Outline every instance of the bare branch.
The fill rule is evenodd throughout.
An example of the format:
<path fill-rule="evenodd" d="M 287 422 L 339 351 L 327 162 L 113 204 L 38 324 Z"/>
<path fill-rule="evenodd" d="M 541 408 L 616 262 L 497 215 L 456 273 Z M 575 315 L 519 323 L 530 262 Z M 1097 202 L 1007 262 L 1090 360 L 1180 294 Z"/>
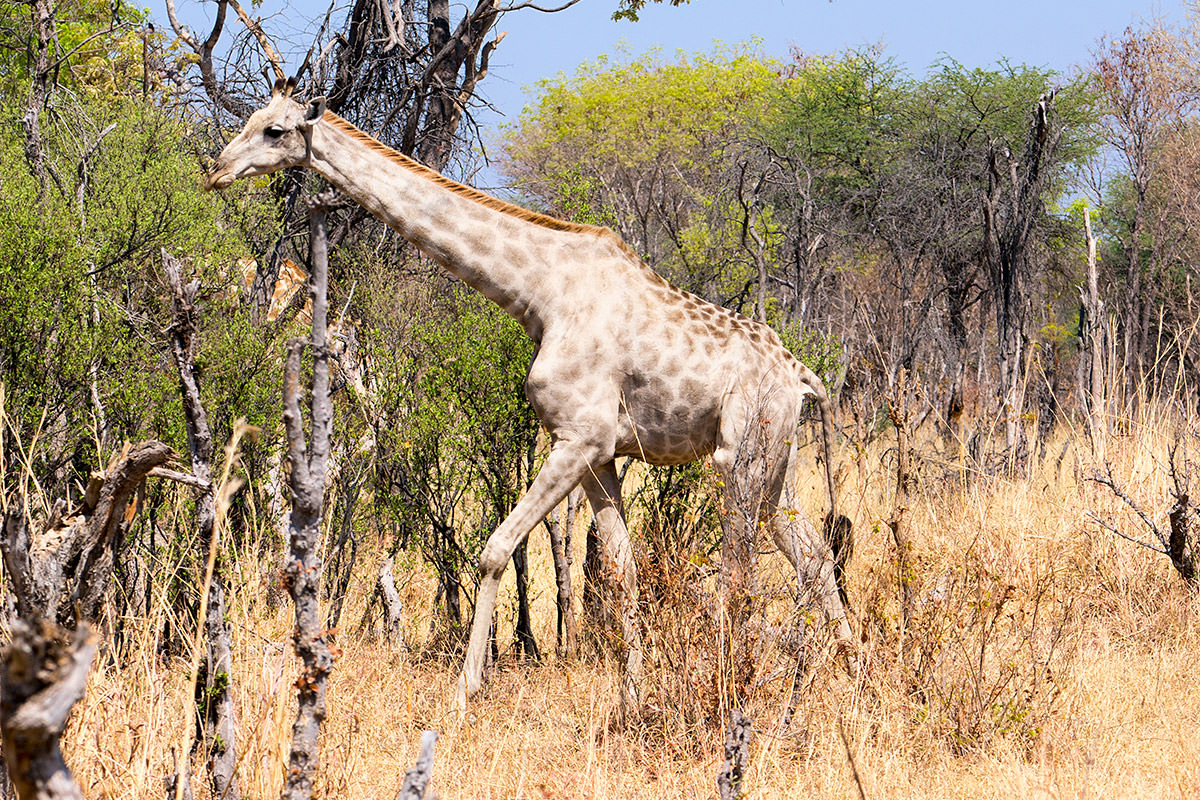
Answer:
<path fill-rule="evenodd" d="M 172 481 L 203 491 L 209 491 L 213 488 L 210 481 L 203 480 L 193 474 L 181 472 L 163 467 L 158 467 L 148 472 L 148 477 L 157 477 Z"/>
<path fill-rule="evenodd" d="M 180 23 L 177 14 L 174 0 L 165 0 L 168 19 L 177 37 L 195 51 L 199 52 L 201 48 L 199 43 L 190 29 Z"/>
<path fill-rule="evenodd" d="M 1094 512 L 1088 511 L 1087 513 L 1090 518 L 1104 529 L 1124 539 L 1161 555 L 1168 555 L 1166 550 L 1152 545 L 1141 540 L 1126 534 L 1098 516 Z"/>
<path fill-rule="evenodd" d="M 1165 548 L 1168 541 L 1163 532 L 1141 507 L 1126 494 L 1115 481 L 1112 474 L 1111 465 L 1105 462 L 1105 474 L 1101 474 L 1098 470 L 1094 470 L 1089 479 L 1108 488 L 1142 519 L 1144 523 L 1158 539 Z"/>
<path fill-rule="evenodd" d="M 237 0 L 228 0 L 233 6 L 240 19 L 250 32 L 255 36 L 270 64 L 277 79 L 286 80 L 286 76 L 281 65 L 281 60 L 276 49 L 271 43 L 258 21 L 251 19 Z"/>
<path fill-rule="evenodd" d="M 532 2 L 525 2 L 510 6 L 497 9 L 502 13 L 519 10 L 527 8 L 546 13 L 556 13 L 567 9 L 577 4 L 580 0 L 570 0 L 561 6 L 549 8 L 540 6 Z"/>

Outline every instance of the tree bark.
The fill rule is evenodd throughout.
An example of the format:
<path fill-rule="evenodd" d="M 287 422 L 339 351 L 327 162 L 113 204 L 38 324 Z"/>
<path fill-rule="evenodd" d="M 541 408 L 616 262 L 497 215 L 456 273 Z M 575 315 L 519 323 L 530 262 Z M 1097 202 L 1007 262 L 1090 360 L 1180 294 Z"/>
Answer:
<path fill-rule="evenodd" d="M 61 500 L 56 503 L 48 520 L 35 532 L 31 533 L 22 498 L 16 498 L 5 517 L 0 545 L 19 614 L 24 619 L 45 619 L 71 630 L 81 621 L 94 621 L 98 617 L 104 594 L 110 584 L 114 563 L 113 550 L 123 528 L 125 511 L 137 488 L 149 473 L 172 457 L 172 450 L 161 442 L 149 441 L 130 447 L 114 456 L 107 470 L 92 477 L 79 507 L 69 510 Z"/>
<path fill-rule="evenodd" d="M 320 728 L 326 714 L 326 683 L 333 664 L 333 656 L 321 626 L 319 584 L 322 564 L 316 554 L 324 499 L 325 477 L 329 459 L 332 410 L 329 394 L 329 370 L 326 332 L 328 259 L 325 217 L 336 196 L 329 190 L 310 200 L 312 262 L 309 288 L 312 299 L 312 329 L 308 344 L 314 359 L 310 414 L 312 418 L 311 452 L 306 444 L 300 410 L 300 362 L 305 343 L 297 338 L 289 342 L 284 381 L 284 418 L 291 469 L 290 481 L 293 497 L 290 527 L 290 549 L 284 579 L 295 606 L 294 647 L 303 664 L 298 684 L 298 706 L 282 796 L 288 800 L 307 800 L 312 796 L 313 780 L 318 758 Z"/>
<path fill-rule="evenodd" d="M 527 538 L 514 550 L 513 561 L 518 599 L 518 614 L 515 629 L 515 637 L 517 646 L 525 657 L 535 660 L 540 660 L 540 653 L 532 629 L 528 587 Z"/>
<path fill-rule="evenodd" d="M 39 181 L 44 192 L 48 175 L 40 124 L 40 115 L 48 100 L 52 74 L 51 46 L 56 36 L 56 24 L 52 0 L 29 0 L 32 28 L 30 75 L 31 80 L 29 94 L 21 121 L 25 136 L 24 154 L 32 172 Z"/>
<path fill-rule="evenodd" d="M 60 738 L 73 705 L 83 696 L 88 672 L 96 652 L 95 638 L 85 622 L 72 633 L 42 618 L 39 622 L 21 620 L 14 623 L 12 640 L 0 657 L 0 732 L 3 738 L 3 756 L 18 796 L 23 800 L 82 800 L 82 792 L 63 759 Z"/>
<path fill-rule="evenodd" d="M 378 571 L 376 586 L 376 591 L 382 605 L 384 617 L 384 637 L 388 644 L 399 650 L 405 649 L 405 644 L 402 627 L 402 606 L 400 598 L 396 589 L 393 575 L 394 563 L 393 557 L 389 555 L 383 560 Z"/>
<path fill-rule="evenodd" d="M 437 738 L 437 732 L 426 730 L 422 732 L 420 753 L 417 760 L 413 767 L 406 772 L 402 788 L 396 800 L 420 800 L 424 798 L 431 779 L 434 762 L 434 748 Z"/>
<path fill-rule="evenodd" d="M 1097 241 L 1093 236 L 1089 209 L 1084 208 L 1084 219 L 1087 250 L 1087 270 L 1086 285 L 1080 289 L 1082 313 L 1081 326 L 1081 360 L 1085 376 L 1085 386 L 1084 407 L 1087 411 L 1094 459 L 1098 462 L 1104 462 L 1107 437 L 1108 415 L 1104 361 L 1108 344 L 1107 328 L 1104 305 L 1099 293 L 1096 252 Z"/>
<path fill-rule="evenodd" d="M 902 631 L 901 636 L 901 656 L 903 657 L 903 643 L 912 613 L 912 585 L 914 577 L 911 573 L 910 560 L 912 545 L 907 531 L 906 520 L 912 491 L 911 454 L 911 402 L 910 379 L 906 371 L 902 370 L 888 398 L 888 416 L 894 427 L 897 435 L 896 466 L 896 486 L 892 513 L 888 520 L 896 552 L 897 591 L 901 604 Z"/>
<path fill-rule="evenodd" d="M 163 249 L 162 256 L 164 271 L 172 291 L 173 323 L 169 330 L 173 354 L 180 380 L 180 390 L 186 419 L 192 475 L 205 484 L 196 502 L 196 518 L 200 563 L 213 562 L 212 576 L 208 579 L 208 596 L 204 624 L 206 645 L 203 700 L 200 706 L 205 749 L 214 795 L 227 800 L 240 800 L 240 789 L 236 777 L 236 736 L 231 679 L 232 665 L 230 633 L 226 619 L 225 588 L 216 535 L 216 496 L 212 480 L 213 440 L 194 371 L 194 356 L 199 345 L 198 316 L 195 300 L 199 287 L 198 280 L 184 286 L 180 262 Z"/>
<path fill-rule="evenodd" d="M 731 719 L 724 749 L 725 758 L 717 778 L 718 791 L 721 800 L 737 800 L 744 795 L 743 781 L 749 768 L 749 747 L 752 735 L 752 722 L 736 708 L 731 711 Z"/>
<path fill-rule="evenodd" d="M 561 515 L 556 511 L 546 523 L 550 537 L 555 566 L 557 592 L 556 596 L 557 612 L 556 647 L 565 657 L 573 657 L 577 651 L 577 631 L 573 605 L 572 583 L 570 574 L 572 530 L 582 496 L 582 489 L 577 488 L 568 494 L 565 509 Z"/>

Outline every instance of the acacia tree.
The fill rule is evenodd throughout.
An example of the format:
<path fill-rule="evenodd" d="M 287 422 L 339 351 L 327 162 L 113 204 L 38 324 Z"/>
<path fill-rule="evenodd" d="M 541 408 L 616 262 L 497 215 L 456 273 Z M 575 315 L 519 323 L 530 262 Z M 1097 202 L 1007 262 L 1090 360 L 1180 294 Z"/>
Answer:
<path fill-rule="evenodd" d="M 538 85 L 538 97 L 523 113 L 507 139 L 502 169 L 521 193 L 551 212 L 580 221 L 611 226 L 653 266 L 681 287 L 710 299 L 736 306 L 749 300 L 757 273 L 741 242 L 741 212 L 735 180 L 730 181 L 731 156 L 745 138 L 746 121 L 772 113 L 769 98 L 779 87 L 778 67 L 743 49 L 719 49 L 711 55 L 695 55 L 675 64 L 662 62 L 654 53 L 624 63 L 603 58 L 581 66 L 574 76 L 549 79 Z"/>

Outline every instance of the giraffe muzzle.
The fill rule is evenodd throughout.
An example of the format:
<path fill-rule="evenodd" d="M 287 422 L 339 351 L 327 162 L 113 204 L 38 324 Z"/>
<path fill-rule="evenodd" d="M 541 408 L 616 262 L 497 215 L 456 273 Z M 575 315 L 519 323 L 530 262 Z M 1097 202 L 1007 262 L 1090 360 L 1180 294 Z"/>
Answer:
<path fill-rule="evenodd" d="M 227 169 L 218 167 L 214 169 L 205 176 L 203 183 L 205 189 L 209 191 L 224 189 L 231 185 L 235 181 L 235 176 Z"/>

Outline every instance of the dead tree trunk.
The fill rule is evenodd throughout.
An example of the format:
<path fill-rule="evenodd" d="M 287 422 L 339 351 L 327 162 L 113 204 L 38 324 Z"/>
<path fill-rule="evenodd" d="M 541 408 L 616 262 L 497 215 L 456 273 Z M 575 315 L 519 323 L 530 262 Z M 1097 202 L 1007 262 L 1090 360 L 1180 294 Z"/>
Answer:
<path fill-rule="evenodd" d="M 1045 166 L 1052 157 L 1061 134 L 1061 126 L 1052 125 L 1053 92 L 1041 96 L 1034 110 L 1024 153 L 1019 163 L 1008 150 L 993 146 L 988 153 L 988 189 L 983 199 L 985 254 L 990 270 L 997 329 L 1000 373 L 1000 402 L 1010 469 L 1014 467 L 1022 438 L 1020 420 L 1023 407 L 1022 383 L 1024 372 L 1026 290 L 1024 285 L 1033 231 L 1042 210 L 1042 195 L 1046 182 Z"/>
<path fill-rule="evenodd" d="M 1083 406 L 1087 411 L 1093 454 L 1097 462 L 1104 462 L 1108 423 L 1108 401 L 1106 395 L 1106 387 L 1104 359 L 1108 345 L 1108 338 L 1104 304 L 1099 295 L 1096 252 L 1097 241 L 1093 236 L 1089 209 L 1084 208 L 1084 219 L 1087 248 L 1087 285 L 1080 288 L 1081 308 L 1080 336 L 1081 340 L 1081 368 L 1084 374 L 1081 387 Z"/>
<path fill-rule="evenodd" d="M 214 796 L 228 800 L 240 800 L 240 789 L 236 777 L 236 733 L 231 682 L 232 664 L 230 633 L 226 618 L 225 587 L 216 539 L 216 499 L 212 478 L 213 440 L 192 364 L 198 344 L 198 311 L 195 304 L 199 281 L 183 285 L 180 262 L 163 249 L 162 256 L 164 271 L 172 291 L 173 322 L 169 330 L 173 354 L 180 380 L 180 389 L 186 419 L 192 474 L 207 485 L 201 491 L 196 504 L 196 517 L 200 563 L 213 565 L 211 577 L 201 573 L 200 579 L 208 581 L 206 612 L 203 622 L 206 644 L 203 693 L 200 707 L 204 744 Z"/>
<path fill-rule="evenodd" d="M 396 588 L 393 574 L 394 564 L 394 557 L 389 555 L 382 562 L 378 572 L 375 590 L 383 611 L 384 621 L 384 633 L 385 641 L 395 649 L 405 650 L 405 643 L 403 633 L 401 616 L 402 612 L 402 604 Z"/>
<path fill-rule="evenodd" d="M 59 739 L 74 704 L 83 696 L 88 672 L 96 652 L 95 638 L 86 623 L 81 623 L 74 633 L 43 619 L 37 622 L 20 620 L 14 624 L 12 641 L 0 657 L 0 730 L 3 740 L 3 755 L 14 787 L 21 800 L 82 800 L 81 790 L 64 761 Z"/>
<path fill-rule="evenodd" d="M 744 791 L 743 782 L 749 766 L 749 748 L 752 732 L 752 722 L 736 708 L 731 711 L 731 722 L 728 730 L 724 751 L 725 758 L 717 778 L 718 791 L 721 800 L 737 800 L 743 796 Z"/>
<path fill-rule="evenodd" d="M 419 756 L 413 767 L 406 772 L 403 785 L 396 800 L 420 800 L 424 798 L 431 779 L 434 761 L 434 747 L 437 737 L 437 733 L 431 730 L 425 730 L 422 734 Z"/>
<path fill-rule="evenodd" d="M 69 510 L 61 500 L 56 502 L 48 520 L 35 531 L 31 531 L 23 499 L 17 496 L 6 515 L 0 546 L 17 604 L 17 613 L 23 619 L 44 619 L 69 629 L 75 628 L 80 621 L 95 621 L 113 573 L 115 543 L 120 541 L 126 509 L 137 488 L 146 477 L 172 457 L 172 450 L 162 442 L 148 441 L 125 449 L 114 456 L 105 472 L 92 476 L 80 505 Z M 166 473 L 166 477 L 186 477 L 175 473 Z"/>
<path fill-rule="evenodd" d="M 326 715 L 325 697 L 327 678 L 333 666 L 333 656 L 321 626 L 319 583 L 321 565 L 317 552 L 330 447 L 332 408 L 329 396 L 329 355 L 326 340 L 328 254 L 326 232 L 326 215 L 336 196 L 329 190 L 310 200 L 312 262 L 309 289 L 312 299 L 312 329 L 308 346 L 313 354 L 313 380 L 310 411 L 312 420 L 311 451 L 306 444 L 300 405 L 300 365 L 305 343 L 297 338 L 289 342 L 283 389 L 283 417 L 287 435 L 292 501 L 289 556 L 284 579 L 295 606 L 294 648 L 302 663 L 302 674 L 297 681 L 299 705 L 294 726 L 283 797 L 289 800 L 308 800 L 312 794 L 314 772 L 318 758 L 320 726 Z"/>

